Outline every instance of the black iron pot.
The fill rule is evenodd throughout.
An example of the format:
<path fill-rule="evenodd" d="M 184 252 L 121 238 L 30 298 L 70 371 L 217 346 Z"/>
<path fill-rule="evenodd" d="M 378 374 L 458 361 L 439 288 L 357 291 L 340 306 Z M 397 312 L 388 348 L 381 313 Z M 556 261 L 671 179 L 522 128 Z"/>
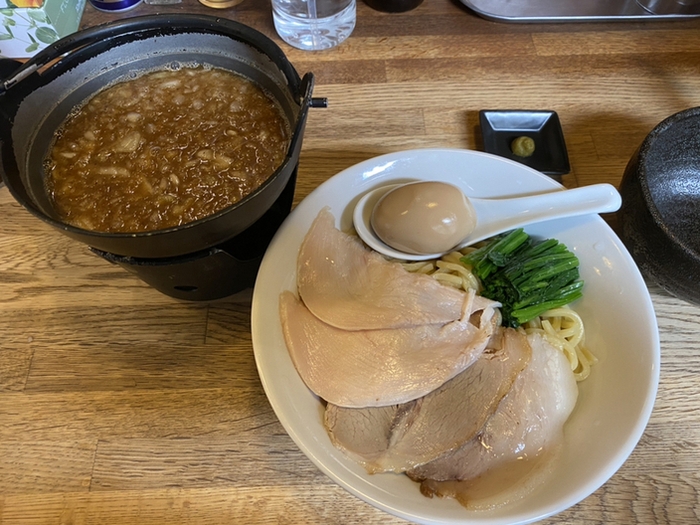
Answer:
<path fill-rule="evenodd" d="M 308 72 L 302 79 L 276 44 L 262 34 L 240 23 L 215 17 L 195 15 L 155 15 L 128 19 L 92 28 L 62 39 L 17 68 L 0 86 L 0 167 L 9 190 L 25 208 L 66 235 L 102 252 L 121 256 L 141 258 L 168 258 L 202 251 L 230 240 L 251 226 L 268 211 L 292 182 L 296 172 L 308 110 L 311 105 L 322 105 L 323 100 L 312 99 L 313 75 Z M 177 64 L 206 64 L 240 73 L 262 86 L 282 107 L 292 131 L 292 140 L 284 162 L 262 186 L 238 203 L 198 221 L 170 229 L 139 233 L 104 233 L 83 230 L 64 223 L 57 215 L 45 191 L 43 164 L 55 132 L 72 109 L 109 84 L 139 72 Z"/>
<path fill-rule="evenodd" d="M 643 273 L 673 295 L 700 305 L 700 108 L 690 108 L 670 116 L 657 125 L 644 140 L 627 165 L 620 188 L 622 207 L 618 213 L 621 237 Z"/>

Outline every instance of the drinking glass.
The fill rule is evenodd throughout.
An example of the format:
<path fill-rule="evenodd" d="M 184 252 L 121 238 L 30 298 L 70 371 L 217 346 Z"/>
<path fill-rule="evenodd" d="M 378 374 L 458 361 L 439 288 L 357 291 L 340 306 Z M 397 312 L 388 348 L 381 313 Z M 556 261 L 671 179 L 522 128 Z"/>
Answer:
<path fill-rule="evenodd" d="M 319 50 L 332 48 L 346 39 L 352 32 L 355 26 L 356 16 L 356 0 L 272 0 L 273 19 L 276 31 L 283 40 L 294 47 L 304 50 Z"/>

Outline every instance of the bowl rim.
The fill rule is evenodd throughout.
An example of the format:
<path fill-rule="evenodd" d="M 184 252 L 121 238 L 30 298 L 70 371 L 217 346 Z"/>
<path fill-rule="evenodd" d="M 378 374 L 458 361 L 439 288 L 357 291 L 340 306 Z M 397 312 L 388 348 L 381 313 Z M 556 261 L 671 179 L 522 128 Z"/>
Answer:
<path fill-rule="evenodd" d="M 566 472 L 567 464 L 560 464 L 561 473 L 577 482 L 577 489 L 566 489 L 553 500 L 544 500 L 533 508 L 527 506 L 504 507 L 493 514 L 470 513 L 455 502 L 439 501 L 440 509 L 424 506 L 425 499 L 417 503 L 403 490 L 396 495 L 394 481 L 372 481 L 360 466 L 343 456 L 341 452 L 327 445 L 327 435 L 322 432 L 317 400 L 303 384 L 293 366 L 283 341 L 276 305 L 279 292 L 284 289 L 295 289 L 295 264 L 283 269 L 280 262 L 295 251 L 320 207 L 329 206 L 341 228 L 350 227 L 352 201 L 375 186 L 396 180 L 413 180 L 413 172 L 405 172 L 411 166 L 417 166 L 417 178 L 441 176 L 439 172 L 423 168 L 438 165 L 459 178 L 468 178 L 467 183 L 482 196 L 500 194 L 503 187 L 517 193 L 536 190 L 528 185 L 523 186 L 513 170 L 530 172 L 542 191 L 561 186 L 550 178 L 514 161 L 483 152 L 443 148 L 406 150 L 382 155 L 359 163 L 328 179 L 300 202 L 278 231 L 264 258 L 254 289 L 251 311 L 251 327 L 256 364 L 264 390 L 283 427 L 301 450 L 317 467 L 339 485 L 367 503 L 393 515 L 423 524 L 497 525 L 533 523 L 563 511 L 587 498 L 615 474 L 635 449 L 647 426 L 655 404 L 659 381 L 661 352 L 657 322 L 648 290 L 631 256 L 614 232 L 599 216 L 582 217 L 542 223 L 531 230 L 533 234 L 551 237 L 554 231 L 566 232 L 583 254 L 601 262 L 587 266 L 590 278 L 609 280 L 612 272 L 622 265 L 631 269 L 621 277 L 635 281 L 629 290 L 618 288 L 619 279 L 599 289 L 614 300 L 605 302 L 608 306 L 633 294 L 648 321 L 643 330 L 632 330 L 629 323 L 638 323 L 639 316 L 627 316 L 623 326 L 614 325 L 613 331 L 633 337 L 651 350 L 645 359 L 635 361 L 636 370 L 643 373 L 644 381 L 634 374 L 635 383 L 644 390 L 631 411 L 627 409 L 604 418 L 615 423 L 604 428 L 619 428 L 621 418 L 626 419 L 626 431 L 615 439 L 615 453 L 586 459 L 586 465 L 605 464 L 585 474 L 583 480 Z M 585 436 L 594 428 L 600 437 L 601 413 L 596 407 L 609 405 L 609 398 L 600 397 L 596 403 L 577 404 L 578 416 L 568 421 L 568 436 Z M 467 174 L 484 174 L 483 170 L 464 170 L 467 156 L 498 163 L 498 169 L 476 177 Z M 593 399 L 597 396 L 595 387 L 606 375 L 596 373 L 583 387 Z M 481 185 L 491 177 L 505 177 L 514 184 L 490 184 L 487 194 Z M 607 344 L 599 357 L 610 360 L 619 354 Z M 590 313 L 596 306 L 585 298 L 578 311 Z M 583 438 L 575 438 L 571 443 L 601 442 Z M 621 384 L 618 376 L 610 376 L 608 384 Z M 603 315 L 601 322 L 610 330 L 610 318 Z M 608 440 L 600 450 L 610 448 Z M 601 333 L 599 327 L 588 334 Z M 450 509 L 442 508 L 451 503 L 455 506 Z"/>

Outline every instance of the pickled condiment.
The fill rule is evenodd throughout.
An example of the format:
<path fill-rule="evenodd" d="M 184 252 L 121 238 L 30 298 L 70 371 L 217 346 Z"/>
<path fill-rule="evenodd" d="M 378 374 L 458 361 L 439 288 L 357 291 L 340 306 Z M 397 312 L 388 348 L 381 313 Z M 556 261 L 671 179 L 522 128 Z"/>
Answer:
<path fill-rule="evenodd" d="M 532 156 L 535 150 L 535 144 L 534 140 L 530 137 L 524 136 L 520 136 L 513 140 L 511 144 L 511 149 L 513 153 L 517 156 L 522 157 L 528 157 Z"/>

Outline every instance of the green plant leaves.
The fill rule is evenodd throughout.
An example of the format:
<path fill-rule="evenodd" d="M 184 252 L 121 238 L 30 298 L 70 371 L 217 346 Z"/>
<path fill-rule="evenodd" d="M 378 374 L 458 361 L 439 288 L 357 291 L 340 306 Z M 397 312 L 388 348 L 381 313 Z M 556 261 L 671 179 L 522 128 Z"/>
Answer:
<path fill-rule="evenodd" d="M 46 44 L 50 44 L 58 40 L 59 36 L 57 32 L 51 27 L 45 26 L 36 28 L 36 38 L 41 42 Z"/>
<path fill-rule="evenodd" d="M 48 23 L 49 20 L 46 14 L 43 10 L 33 9 L 28 9 L 26 12 L 30 18 L 38 22 L 43 23 Z"/>
<path fill-rule="evenodd" d="M 44 9 L 29 8 L 25 9 L 15 9 L 9 8 L 0 8 L 0 42 L 6 42 L 14 40 L 23 48 L 25 53 L 30 56 L 40 49 L 59 40 L 60 36 L 51 24 L 52 22 Z M 0 56 L 7 52 L 0 45 Z M 3 46 L 11 46 L 14 44 L 3 44 Z"/>

